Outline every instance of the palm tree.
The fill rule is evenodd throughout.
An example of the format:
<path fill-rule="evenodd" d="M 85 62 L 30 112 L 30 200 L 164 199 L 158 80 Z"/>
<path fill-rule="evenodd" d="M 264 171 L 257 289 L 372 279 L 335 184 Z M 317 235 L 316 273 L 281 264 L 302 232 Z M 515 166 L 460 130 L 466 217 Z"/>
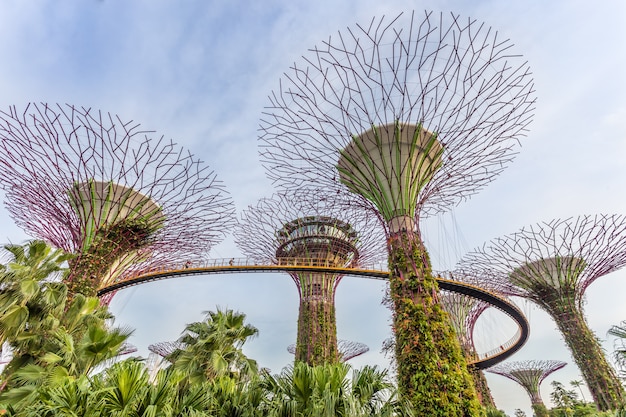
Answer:
<path fill-rule="evenodd" d="M 191 383 L 187 375 L 172 367 L 159 370 L 153 383 L 149 383 L 149 374 L 143 363 L 127 359 L 112 366 L 94 379 L 93 387 L 96 392 L 101 392 L 100 399 L 101 410 L 104 415 L 125 416 L 193 416 L 240 417 L 260 415 L 263 392 L 256 382 L 243 383 L 229 376 L 223 375 L 210 380 Z"/>
<path fill-rule="evenodd" d="M 351 369 L 349 365 L 344 363 L 312 366 L 300 361 L 277 376 L 264 375 L 263 386 L 267 393 L 265 407 L 269 416 L 286 416 L 299 415 L 315 417 L 320 416 L 384 416 L 409 414 L 409 408 L 397 399 L 395 388 L 387 379 L 386 371 L 380 371 L 374 367 L 366 367 L 361 370 L 353 370 L 351 379 L 347 378 Z"/>
<path fill-rule="evenodd" d="M 91 390 L 89 377 L 83 376 L 76 379 L 70 377 L 50 383 L 39 389 L 36 397 L 30 398 L 30 401 L 25 400 L 19 403 L 14 403 L 6 404 L 7 414 L 11 416 L 20 417 L 47 417 L 70 416 L 79 416 L 92 417 L 99 416 L 98 411 L 97 393 Z"/>
<path fill-rule="evenodd" d="M 570 380 L 570 385 L 574 387 L 578 388 L 581 394 L 581 397 L 584 403 L 586 403 L 586 400 L 583 392 L 582 387 L 584 384 L 585 383 L 581 380 L 572 380 L 571 382 Z"/>
<path fill-rule="evenodd" d="M 173 364 L 174 368 L 182 371 L 187 374 L 192 381 L 210 380 L 220 376 L 231 376 L 245 380 L 257 373 L 257 363 L 242 352 L 242 346 L 248 339 L 257 335 L 258 331 L 255 327 L 245 324 L 245 314 L 229 310 L 223 311 L 219 309 L 215 312 L 211 311 L 206 312 L 205 320 L 201 322 L 195 322 L 187 325 L 184 333 L 179 340 L 183 348 L 176 350 L 166 358 Z"/>
<path fill-rule="evenodd" d="M 9 259 L 6 265 L 0 266 L 0 344 L 11 340 L 14 345 L 18 336 L 28 351 L 33 349 L 28 345 L 31 341 L 25 334 L 25 330 L 34 331 L 33 326 L 44 320 L 61 302 L 67 294 L 62 285 L 53 280 L 64 272 L 62 265 L 69 257 L 60 250 L 52 250 L 44 241 L 29 241 L 26 245 L 6 245 L 5 249 Z"/>
<path fill-rule="evenodd" d="M 130 334 L 129 330 L 108 328 L 106 321 L 112 317 L 106 306 L 101 306 L 98 299 L 77 295 L 68 304 L 67 299 L 67 287 L 56 279 L 65 272 L 63 265 L 67 257 L 63 252 L 52 249 L 42 241 L 32 241 L 23 246 L 9 245 L 5 248 L 10 255 L 10 261 L 0 269 L 0 342 L 8 342 L 13 352 L 13 357 L 2 372 L 1 398 L 11 404 L 22 407 L 32 402 L 40 401 L 44 391 L 48 392 L 51 387 L 65 385 L 68 378 L 73 380 L 90 374 L 101 364 L 117 356 Z"/>

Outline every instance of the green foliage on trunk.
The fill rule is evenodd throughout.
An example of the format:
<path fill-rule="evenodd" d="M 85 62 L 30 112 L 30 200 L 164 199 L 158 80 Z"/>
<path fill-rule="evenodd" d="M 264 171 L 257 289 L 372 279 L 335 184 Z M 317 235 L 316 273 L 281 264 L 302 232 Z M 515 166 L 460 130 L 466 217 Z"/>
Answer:
<path fill-rule="evenodd" d="M 131 256 L 138 250 L 150 244 L 152 235 L 156 231 L 145 218 L 128 218 L 102 228 L 97 231 L 90 245 L 81 253 L 77 254 L 75 258 L 70 261 L 70 275 L 67 280 L 68 289 L 70 297 L 74 294 L 82 294 L 86 296 L 96 296 L 98 290 L 103 283 L 104 278 L 109 274 L 120 259 L 126 256 Z"/>
<path fill-rule="evenodd" d="M 310 365 L 321 365 L 327 363 L 335 363 L 339 362 L 339 356 L 337 346 L 337 335 L 335 311 L 334 303 L 321 300 L 316 300 L 306 301 L 302 300 L 300 304 L 296 350 L 296 354 L 295 358 L 296 362 L 304 362 Z"/>
<path fill-rule="evenodd" d="M 587 324 L 581 309 L 573 299 L 563 298 L 551 302 L 544 307 L 554 318 L 557 325 L 592 395 L 598 410 L 603 411 L 616 410 L 623 406 L 625 397 L 624 389 L 613 368 L 608 362 L 597 338 Z"/>
<path fill-rule="evenodd" d="M 450 324 L 449 318 L 437 300 L 438 288 L 437 283 L 431 272 L 429 258 L 418 235 L 408 232 L 401 232 L 391 236 L 389 240 L 390 295 L 393 308 L 393 321 L 395 336 L 395 356 L 397 365 L 399 390 L 402 396 L 412 403 L 416 415 L 450 417 L 483 416 L 484 412 L 478 400 L 471 376 L 457 338 Z"/>
<path fill-rule="evenodd" d="M 496 408 L 487 380 L 482 370 L 479 369 L 472 365 L 468 365 L 468 371 L 470 372 L 478 398 L 481 404 L 482 405 L 487 408 Z"/>
<path fill-rule="evenodd" d="M 536 403 L 531 405 L 533 411 L 533 415 L 536 417 L 549 417 L 549 413 L 546 407 L 543 403 Z"/>

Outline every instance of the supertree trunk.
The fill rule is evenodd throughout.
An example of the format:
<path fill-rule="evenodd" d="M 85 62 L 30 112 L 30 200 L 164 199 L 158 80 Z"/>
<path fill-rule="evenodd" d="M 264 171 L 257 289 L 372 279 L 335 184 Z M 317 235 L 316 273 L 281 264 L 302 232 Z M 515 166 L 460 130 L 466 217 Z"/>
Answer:
<path fill-rule="evenodd" d="M 77 293 L 89 296 L 95 297 L 100 286 L 110 277 L 142 259 L 139 250 L 151 244 L 151 236 L 154 232 L 153 228 L 143 225 L 139 222 L 135 222 L 123 220 L 109 227 L 101 229 L 96 233 L 95 237 L 89 246 L 69 261 L 70 273 L 66 280 L 68 288 L 68 295 L 71 299 Z"/>
<path fill-rule="evenodd" d="M 540 399 L 538 403 L 533 403 L 532 402 L 531 407 L 533 411 L 533 415 L 536 417 L 549 417 L 549 412 L 544 403 L 543 403 Z"/>
<path fill-rule="evenodd" d="M 305 362 L 311 366 L 320 365 L 327 363 L 339 363 L 340 360 L 337 347 L 337 335 L 335 311 L 334 303 L 321 300 L 314 300 L 310 301 L 301 301 L 299 310 L 297 339 L 295 361 Z"/>
<path fill-rule="evenodd" d="M 432 274 L 428 255 L 418 233 L 404 230 L 390 234 L 389 240 L 390 296 L 394 308 L 393 321 L 395 337 L 395 355 L 397 363 L 399 389 L 404 397 L 414 405 L 416 415 L 431 416 L 475 416 L 482 415 L 481 407 L 463 354 L 459 342 L 450 325 L 449 317 L 438 302 L 438 285 Z"/>
<path fill-rule="evenodd" d="M 495 404 L 494 400 L 489 387 L 488 382 L 482 370 L 479 369 L 472 365 L 468 365 L 468 370 L 471 375 L 473 382 L 479 401 L 483 407 L 488 407 L 497 408 Z"/>
<path fill-rule="evenodd" d="M 616 410 L 624 404 L 624 390 L 612 367 L 607 361 L 601 346 L 593 331 L 588 327 L 581 308 L 572 300 L 555 300 L 544 306 L 553 317 L 581 372 L 593 397 L 595 404 L 600 411 Z"/>
<path fill-rule="evenodd" d="M 549 417 L 549 412 L 542 399 L 540 393 L 540 383 L 535 386 L 531 387 L 525 387 L 525 388 L 529 394 L 531 402 L 531 407 L 533 411 L 533 415 L 536 417 Z"/>

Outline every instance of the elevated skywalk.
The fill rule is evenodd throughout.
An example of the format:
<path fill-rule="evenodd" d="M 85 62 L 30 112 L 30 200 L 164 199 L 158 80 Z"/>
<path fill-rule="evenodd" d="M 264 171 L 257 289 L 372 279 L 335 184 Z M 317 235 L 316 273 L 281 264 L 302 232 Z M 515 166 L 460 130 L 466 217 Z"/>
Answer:
<path fill-rule="evenodd" d="M 282 258 L 275 264 L 260 264 L 246 258 L 223 258 L 221 259 L 210 259 L 201 263 L 186 263 L 168 268 L 143 271 L 139 274 L 127 276 L 115 283 L 99 289 L 98 295 L 102 296 L 115 291 L 144 283 L 185 276 L 226 273 L 279 272 L 321 272 L 352 276 L 358 276 L 372 279 L 385 280 L 390 276 L 386 265 L 363 265 L 357 268 L 338 268 L 327 262 L 303 258 Z M 491 306 L 501 311 L 513 319 L 518 327 L 516 334 L 509 340 L 492 350 L 475 355 L 469 362 L 479 369 L 487 368 L 508 358 L 520 349 L 525 343 L 529 336 L 529 325 L 524 315 L 519 308 L 506 298 L 482 288 L 470 284 L 441 277 L 436 277 L 440 289 L 465 295 L 486 302 Z"/>

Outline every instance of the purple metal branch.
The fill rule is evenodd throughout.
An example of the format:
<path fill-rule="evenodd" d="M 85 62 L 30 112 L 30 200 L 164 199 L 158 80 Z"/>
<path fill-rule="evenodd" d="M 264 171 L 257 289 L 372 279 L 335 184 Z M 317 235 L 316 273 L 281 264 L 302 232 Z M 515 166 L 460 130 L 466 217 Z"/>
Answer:
<path fill-rule="evenodd" d="M 320 196 L 321 192 L 309 191 L 278 193 L 269 198 L 261 199 L 256 206 L 250 206 L 242 214 L 241 219 L 234 232 L 235 242 L 246 256 L 260 263 L 278 264 L 277 251 L 282 244 L 278 233 L 288 223 L 302 218 L 318 216 L 336 220 L 348 224 L 357 234 L 356 248 L 358 252 L 358 261 L 352 266 L 371 264 L 385 260 L 387 256 L 384 234 L 375 217 L 349 204 L 349 200 Z M 339 239 L 335 244 L 342 244 Z"/>
<path fill-rule="evenodd" d="M 540 385 L 547 376 L 556 371 L 566 366 L 566 362 L 551 360 L 529 360 L 526 361 L 502 363 L 487 369 L 487 371 L 496 374 L 506 377 L 518 383 L 526 390 L 530 397 L 532 404 L 538 404 L 542 402 L 540 394 Z"/>
<path fill-rule="evenodd" d="M 175 341 L 168 341 L 164 342 L 159 342 L 148 346 L 148 350 L 164 358 L 166 358 L 170 355 L 175 351 L 181 349 L 185 347 L 181 342 Z"/>
<path fill-rule="evenodd" d="M 543 287 L 569 289 L 580 304 L 587 287 L 598 278 L 619 269 L 626 264 L 626 215 L 582 215 L 576 218 L 558 219 L 526 227 L 508 236 L 497 238 L 464 256 L 457 266 L 459 270 L 468 271 L 481 278 L 482 284 L 489 288 L 496 288 L 505 294 L 533 299 L 539 298 L 534 288 Z"/>
<path fill-rule="evenodd" d="M 284 75 L 277 90 L 272 93 L 261 123 L 261 154 L 270 178 L 283 187 L 294 190 L 312 186 L 321 188 L 328 194 L 349 194 L 347 187 L 339 181 L 337 165 L 341 150 L 346 148 L 354 136 L 378 126 L 394 124 L 421 124 L 435 134 L 443 147 L 442 165 L 420 192 L 416 202 L 418 214 L 429 215 L 444 211 L 478 191 L 500 173 L 513 158 L 519 141 L 531 120 L 535 102 L 531 73 L 525 62 L 513 52 L 511 43 L 483 24 L 454 15 L 426 13 L 421 17 L 414 12 L 389 19 L 383 17 L 341 32 L 311 50 Z M 376 210 L 366 197 L 357 196 L 360 205 Z"/>
<path fill-rule="evenodd" d="M 359 342 L 344 340 L 338 340 L 338 349 L 341 359 L 340 357 L 341 362 L 346 362 L 355 357 L 357 357 L 369 351 L 369 348 L 366 344 Z M 287 351 L 292 354 L 296 354 L 296 344 L 292 344 L 287 347 Z"/>
<path fill-rule="evenodd" d="M 6 192 L 6 202 L 9 213 L 19 226 L 31 235 L 72 253 L 80 253 L 87 234 L 85 221 L 71 201 L 70 189 L 93 180 L 125 186 L 153 200 L 161 210 L 164 222 L 151 239 L 150 245 L 142 250 L 147 259 L 144 264 L 155 265 L 173 263 L 186 259 L 200 260 L 206 256 L 211 247 L 220 241 L 230 228 L 234 215 L 234 206 L 213 171 L 178 145 L 141 128 L 134 121 L 124 122 L 117 116 L 91 109 L 65 105 L 31 104 L 21 111 L 14 107 L 0 113 L 0 152 L 3 156 L 0 166 L 0 185 Z M 83 207 L 86 213 L 94 212 L 93 207 Z"/>

